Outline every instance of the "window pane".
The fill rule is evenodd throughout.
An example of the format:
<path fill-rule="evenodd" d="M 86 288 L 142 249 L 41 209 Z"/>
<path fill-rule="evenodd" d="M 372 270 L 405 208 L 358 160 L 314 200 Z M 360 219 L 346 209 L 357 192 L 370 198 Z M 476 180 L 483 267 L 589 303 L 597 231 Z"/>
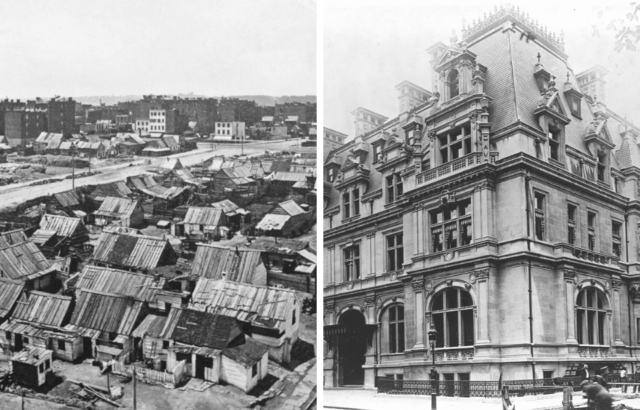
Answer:
<path fill-rule="evenodd" d="M 436 211 L 438 212 L 432 212 L 431 215 L 431 224 L 440 223 L 443 221 L 442 216 L 442 212 L 440 211 Z"/>
<path fill-rule="evenodd" d="M 392 321 L 396 321 L 396 306 L 393 306 L 389 308 L 389 320 Z"/>
<path fill-rule="evenodd" d="M 433 315 L 433 319 L 435 328 L 437 333 L 437 336 L 436 347 L 444 347 L 444 314 L 440 313 L 442 314 L 437 314 Z"/>
<path fill-rule="evenodd" d="M 603 304 L 602 295 L 599 293 L 596 294 L 597 298 L 597 305 L 598 309 L 602 309 L 603 308 Z"/>
<path fill-rule="evenodd" d="M 473 306 L 473 301 L 471 296 L 469 292 L 464 291 L 460 290 L 461 307 Z"/>
<path fill-rule="evenodd" d="M 404 344 L 404 323 L 398 323 L 398 352 L 404 352 L 405 349 Z"/>
<path fill-rule="evenodd" d="M 605 317 L 606 313 L 602 312 L 598 312 L 598 344 L 603 345 L 605 344 L 604 339 L 605 319 Z"/>
<path fill-rule="evenodd" d="M 388 256 L 388 264 L 387 269 L 388 271 L 392 271 L 396 269 L 395 252 L 394 250 L 389 250 L 388 253 L 387 258 Z"/>
<path fill-rule="evenodd" d="M 443 297 L 444 293 L 443 292 L 439 292 L 434 298 L 432 308 L 434 310 L 443 310 Z"/>
<path fill-rule="evenodd" d="M 593 289 L 587 289 L 587 306 L 590 307 L 594 307 L 594 297 L 595 295 Z"/>
<path fill-rule="evenodd" d="M 446 303 L 447 309 L 456 308 L 458 307 L 458 289 L 454 288 L 450 288 L 445 291 L 446 293 Z"/>
<path fill-rule="evenodd" d="M 403 236 L 402 234 L 398 234 L 397 236 L 396 234 L 396 244 L 398 245 L 402 245 L 403 243 Z"/>
<path fill-rule="evenodd" d="M 449 347 L 455 347 L 459 346 L 458 320 L 458 312 L 457 311 L 453 312 L 447 312 L 446 315 Z"/>
<path fill-rule="evenodd" d="M 397 352 L 396 347 L 397 349 L 396 342 L 397 335 L 396 332 L 396 324 L 394 323 L 390 323 L 389 328 L 389 352 L 391 353 L 395 353 Z"/>
<path fill-rule="evenodd" d="M 593 311 L 587 311 L 588 331 L 588 344 L 594 344 L 595 340 L 595 312 Z"/>
<path fill-rule="evenodd" d="M 403 256 L 403 250 L 400 246 L 397 251 L 397 269 L 402 269 L 403 261 L 404 263 Z"/>
<path fill-rule="evenodd" d="M 387 236 L 387 247 L 389 248 L 393 248 L 395 245 L 395 236 L 391 235 L 389 236 Z"/>
<path fill-rule="evenodd" d="M 403 321 L 404 319 L 404 308 L 402 305 L 398 305 L 397 308 L 397 313 L 398 321 Z"/>
<path fill-rule="evenodd" d="M 474 343 L 474 330 L 473 309 L 468 309 L 470 310 L 465 310 L 461 311 L 462 329 L 462 342 L 464 346 L 472 346 Z"/>
<path fill-rule="evenodd" d="M 584 310 L 578 308 L 577 313 L 577 322 L 576 320 L 577 326 L 577 340 L 579 344 L 583 344 L 584 343 L 583 334 L 584 312 Z"/>

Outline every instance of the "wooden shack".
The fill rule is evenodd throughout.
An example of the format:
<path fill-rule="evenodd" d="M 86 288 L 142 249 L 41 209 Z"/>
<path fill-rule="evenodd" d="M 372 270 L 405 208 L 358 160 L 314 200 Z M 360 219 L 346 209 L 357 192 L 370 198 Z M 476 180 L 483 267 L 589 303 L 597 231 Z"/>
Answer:
<path fill-rule="evenodd" d="M 39 387 L 45 384 L 53 374 L 52 365 L 52 351 L 42 348 L 29 348 L 18 353 L 11 358 L 12 366 L 12 376 L 14 381 L 21 385 L 32 387 Z"/>
<path fill-rule="evenodd" d="M 162 238 L 150 236 L 133 234 L 112 232 L 103 232 L 97 242 L 91 263 L 97 266 L 109 267 L 128 271 L 145 273 L 152 269 L 161 266 L 174 265 L 177 260 L 177 255 L 168 240 Z"/>
<path fill-rule="evenodd" d="M 116 197 L 106 197 L 98 210 L 93 213 L 96 226 L 106 226 L 112 224 L 116 224 L 123 227 L 137 227 L 143 224 L 144 220 L 144 212 L 142 206 L 138 200 Z"/>
<path fill-rule="evenodd" d="M 198 244 L 198 246 L 192 266 L 191 275 L 196 277 L 217 280 L 224 279 L 241 283 L 245 283 L 263 286 L 267 286 L 267 271 L 261 257 L 261 252 L 256 250 L 233 248 L 229 248 L 212 244 Z"/>
<path fill-rule="evenodd" d="M 83 244 L 89 240 L 89 232 L 80 218 L 74 217 L 69 217 L 60 215 L 44 214 L 41 219 L 38 230 L 34 233 L 33 237 L 39 239 L 34 241 L 39 247 L 48 246 L 54 246 L 57 251 L 64 246 L 76 247 L 81 248 Z M 54 238 L 52 242 L 50 238 Z"/>
<path fill-rule="evenodd" d="M 226 217 L 221 209 L 206 207 L 189 207 L 183 220 L 172 224 L 172 229 L 171 233 L 176 236 L 193 235 L 203 236 L 204 239 L 212 239 L 217 236 L 219 236 L 223 233 L 221 228 L 226 225 Z"/>
<path fill-rule="evenodd" d="M 56 274 L 57 270 L 32 241 L 28 240 L 21 242 L 15 242 L 10 245 L 0 239 L 0 278 L 8 279 L 25 283 L 25 288 L 31 290 L 53 290 L 56 286 Z"/>

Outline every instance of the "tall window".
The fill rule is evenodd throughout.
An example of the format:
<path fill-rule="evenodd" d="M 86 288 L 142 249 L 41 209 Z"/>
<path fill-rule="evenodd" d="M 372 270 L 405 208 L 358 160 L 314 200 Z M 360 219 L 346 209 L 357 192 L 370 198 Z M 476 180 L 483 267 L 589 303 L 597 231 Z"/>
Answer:
<path fill-rule="evenodd" d="M 356 216 L 360 214 L 360 198 L 359 189 L 355 188 L 357 189 L 354 189 L 352 194 L 353 200 L 353 215 Z"/>
<path fill-rule="evenodd" d="M 388 353 L 401 353 L 405 351 L 404 314 L 404 309 L 403 305 L 398 304 L 392 306 L 387 309 L 383 322 L 388 321 Z"/>
<path fill-rule="evenodd" d="M 612 250 L 615 255 L 619 257 L 621 256 L 621 230 L 622 224 L 616 221 L 612 221 Z"/>
<path fill-rule="evenodd" d="M 560 140 L 560 131 L 553 128 L 549 128 L 548 136 L 549 142 L 550 158 L 555 160 L 559 160 Z"/>
<path fill-rule="evenodd" d="M 393 271 L 402 269 L 403 261 L 403 236 L 402 232 L 397 234 L 393 234 L 386 237 L 387 241 L 387 271 Z"/>
<path fill-rule="evenodd" d="M 596 288 L 589 287 L 581 291 L 578 296 L 576 313 L 577 311 L 577 339 L 579 344 L 604 345 L 605 343 L 606 310 L 605 305 L 605 295 Z"/>
<path fill-rule="evenodd" d="M 461 157 L 472 152 L 471 135 L 470 125 L 466 125 L 438 135 L 439 150 L 441 163 L 443 164 Z"/>
<path fill-rule="evenodd" d="M 445 207 L 431 212 L 431 230 L 432 248 L 433 252 L 437 252 L 447 249 L 451 249 L 471 243 L 472 237 L 471 198 L 460 200 L 454 207 Z"/>
<path fill-rule="evenodd" d="M 332 167 L 328 169 L 328 182 L 333 182 L 334 180 L 335 175 L 335 171 L 333 167 Z"/>
<path fill-rule="evenodd" d="M 359 245 L 354 245 L 344 249 L 344 254 L 345 276 L 346 281 L 356 280 L 360 278 L 360 260 Z"/>
<path fill-rule="evenodd" d="M 535 235 L 536 239 L 540 240 L 544 240 L 545 222 L 545 195 L 538 192 L 534 193 L 535 205 Z"/>
<path fill-rule="evenodd" d="M 343 195 L 343 219 L 348 219 L 351 215 L 351 207 L 350 192 L 345 192 Z"/>
<path fill-rule="evenodd" d="M 403 194 L 403 182 L 400 173 L 396 173 L 386 177 L 387 197 L 387 203 L 391 203 L 395 201 L 399 196 Z"/>
<path fill-rule="evenodd" d="M 444 347 L 473 346 L 475 342 L 474 327 L 473 301 L 470 293 L 462 289 L 456 288 L 448 288 L 434 296 L 432 307 L 432 318 L 435 328 L 438 333 L 438 338 L 436 342 L 436 347 Z"/>
<path fill-rule="evenodd" d="M 577 207 L 572 204 L 568 204 L 567 214 L 568 224 L 568 235 L 567 242 L 570 244 L 575 244 L 576 236 L 576 217 Z"/>
<path fill-rule="evenodd" d="M 596 225 L 597 214 L 594 212 L 588 212 L 588 219 L 587 223 L 588 227 L 588 249 L 594 252 L 596 245 L 596 229 L 595 225 Z"/>
<path fill-rule="evenodd" d="M 459 76 L 458 71 L 454 69 L 450 73 L 448 77 L 449 97 L 450 99 L 454 98 L 459 95 Z"/>
<path fill-rule="evenodd" d="M 373 150 L 374 148 L 374 163 L 380 161 L 382 158 L 382 144 L 377 144 L 379 145 L 374 145 Z"/>
<path fill-rule="evenodd" d="M 605 182 L 606 160 L 606 154 L 602 152 L 598 152 L 597 157 L 597 177 L 598 181 Z"/>

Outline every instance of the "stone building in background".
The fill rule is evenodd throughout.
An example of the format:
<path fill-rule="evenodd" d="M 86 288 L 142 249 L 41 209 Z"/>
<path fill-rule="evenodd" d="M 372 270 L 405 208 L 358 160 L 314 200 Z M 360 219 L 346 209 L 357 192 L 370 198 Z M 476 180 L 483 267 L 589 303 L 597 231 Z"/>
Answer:
<path fill-rule="evenodd" d="M 463 30 L 462 38 L 429 47 L 433 80 L 429 91 L 407 82 L 399 85 L 400 112 L 391 119 L 361 108 L 354 111 L 357 136 L 325 160 L 324 223 L 324 373 L 326 386 L 373 385 L 376 377 L 427 380 L 433 354 L 441 380 L 498 380 L 502 373 L 505 380 L 560 377 L 583 361 L 594 370 L 608 364 L 612 370 L 624 363 L 632 374 L 640 340 L 640 150 L 637 140 L 640 130 L 604 105 L 604 69 L 600 66 L 577 75 L 569 64 L 562 37 L 547 32 L 518 10 L 509 7 L 498 10 L 484 20 Z M 434 352 L 430 349 L 427 334 L 432 325 L 439 332 Z"/>
<path fill-rule="evenodd" d="M 323 142 L 323 154 L 325 161 L 331 151 L 344 145 L 346 139 L 348 135 L 331 129 L 324 126 L 323 133 L 324 131 Z"/>

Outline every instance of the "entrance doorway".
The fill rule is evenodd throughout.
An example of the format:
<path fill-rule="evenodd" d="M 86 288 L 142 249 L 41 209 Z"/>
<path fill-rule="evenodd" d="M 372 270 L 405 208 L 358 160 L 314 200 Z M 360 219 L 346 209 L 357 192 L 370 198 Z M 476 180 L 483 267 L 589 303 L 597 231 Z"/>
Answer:
<path fill-rule="evenodd" d="M 361 312 L 352 309 L 347 311 L 340 316 L 338 323 L 347 327 L 348 331 L 339 339 L 338 346 L 338 374 L 339 385 L 346 386 L 350 385 L 359 386 L 364 385 L 364 370 L 362 367 L 365 362 L 365 356 L 367 348 L 367 339 L 365 331 L 365 318 Z"/>

